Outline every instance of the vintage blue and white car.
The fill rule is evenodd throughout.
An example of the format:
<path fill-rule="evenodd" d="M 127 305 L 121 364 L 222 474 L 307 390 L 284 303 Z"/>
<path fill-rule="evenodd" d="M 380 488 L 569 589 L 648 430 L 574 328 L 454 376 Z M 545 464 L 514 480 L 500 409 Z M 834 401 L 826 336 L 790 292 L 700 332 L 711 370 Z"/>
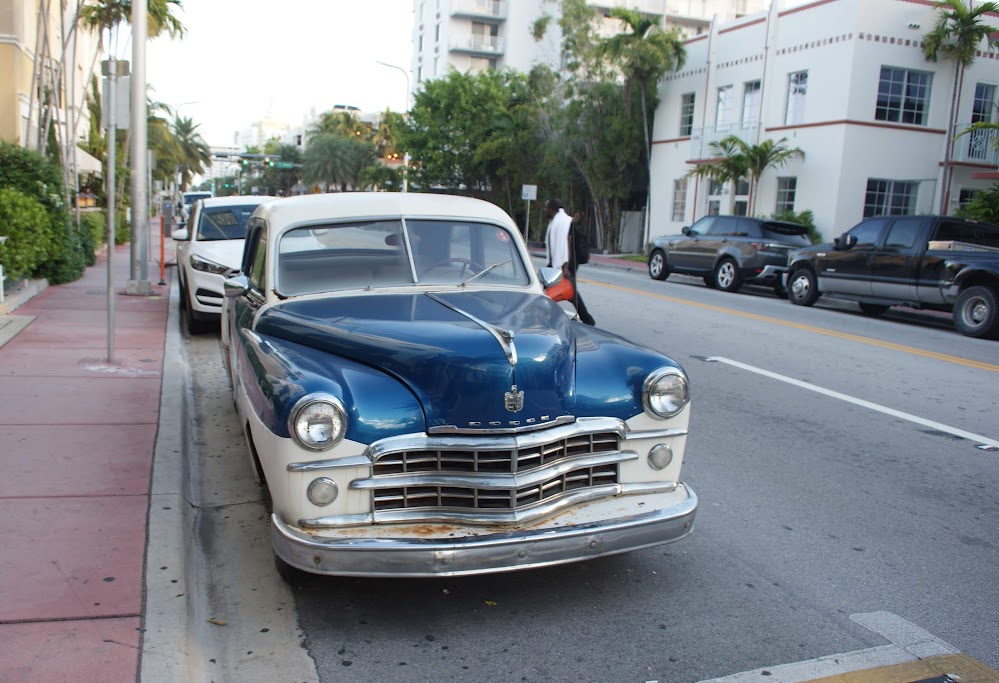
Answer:
<path fill-rule="evenodd" d="M 516 224 L 501 209 L 480 200 L 431 194 L 338 193 L 273 200 L 257 208 L 249 222 L 241 275 L 226 282 L 222 345 L 254 466 L 273 502 L 272 537 L 279 568 L 334 575 L 397 576 L 461 575 L 529 568 L 594 558 L 675 541 L 691 532 L 698 498 L 680 479 L 690 409 L 687 375 L 677 363 L 660 353 L 573 320 L 543 290 L 561 277 L 553 268 L 536 271 Z"/>

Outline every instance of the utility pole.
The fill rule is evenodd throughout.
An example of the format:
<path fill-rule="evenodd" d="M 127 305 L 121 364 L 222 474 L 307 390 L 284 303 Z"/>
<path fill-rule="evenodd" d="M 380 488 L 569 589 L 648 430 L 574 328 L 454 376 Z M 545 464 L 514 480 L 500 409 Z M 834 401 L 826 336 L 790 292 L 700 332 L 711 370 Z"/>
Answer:
<path fill-rule="evenodd" d="M 129 295 L 150 295 L 152 291 L 148 276 L 149 242 L 147 168 L 148 163 L 147 154 L 146 66 L 145 61 L 148 27 L 147 0 L 133 0 L 131 17 L 133 62 L 132 69 L 131 112 L 132 129 L 131 142 L 131 259 L 130 278 L 127 289 Z"/>

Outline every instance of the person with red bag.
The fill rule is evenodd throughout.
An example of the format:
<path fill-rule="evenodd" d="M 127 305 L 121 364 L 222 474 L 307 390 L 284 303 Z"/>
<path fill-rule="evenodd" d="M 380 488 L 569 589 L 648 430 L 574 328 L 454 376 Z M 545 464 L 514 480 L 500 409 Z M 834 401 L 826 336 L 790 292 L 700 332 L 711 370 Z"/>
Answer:
<path fill-rule="evenodd" d="M 565 211 L 562 203 L 558 198 L 552 197 L 545 201 L 545 211 L 550 220 L 546 236 L 547 265 L 551 267 L 561 268 L 563 277 L 572 284 L 574 294 L 571 300 L 581 321 L 591 326 L 595 325 L 594 319 L 588 311 L 579 293 L 578 284 L 576 280 L 576 271 L 578 267 L 574 254 L 574 247 L 572 243 L 572 219 Z"/>

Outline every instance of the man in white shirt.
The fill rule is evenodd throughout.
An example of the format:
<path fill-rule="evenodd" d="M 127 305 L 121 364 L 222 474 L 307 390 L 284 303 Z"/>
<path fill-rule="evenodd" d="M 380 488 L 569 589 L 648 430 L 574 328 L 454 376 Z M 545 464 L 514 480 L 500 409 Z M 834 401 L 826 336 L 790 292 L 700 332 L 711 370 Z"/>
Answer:
<path fill-rule="evenodd" d="M 560 200 L 556 198 L 549 198 L 545 204 L 546 213 L 550 219 L 546 237 L 546 247 L 549 266 L 562 269 L 563 277 L 572 282 L 575 293 L 572 301 L 582 322 L 591 326 L 596 323 L 586 308 L 580 295 L 575 275 L 577 267 L 571 236 L 572 219 L 565 211 Z"/>

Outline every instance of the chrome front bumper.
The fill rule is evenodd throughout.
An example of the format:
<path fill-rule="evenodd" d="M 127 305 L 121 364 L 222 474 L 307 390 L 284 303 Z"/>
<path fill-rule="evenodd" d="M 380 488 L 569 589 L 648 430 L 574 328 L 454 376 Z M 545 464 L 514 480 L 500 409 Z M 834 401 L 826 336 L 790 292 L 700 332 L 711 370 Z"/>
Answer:
<path fill-rule="evenodd" d="M 289 565 L 310 573 L 333 575 L 382 577 L 421 577 L 467 575 L 509 571 L 567 563 L 636 550 L 680 540 L 692 531 L 698 500 L 692 490 L 681 483 L 677 489 L 686 492 L 686 498 L 671 506 L 636 515 L 564 526 L 537 524 L 528 529 L 449 537 L 449 525 L 420 525 L 420 532 L 391 538 L 392 525 L 384 526 L 386 537 L 352 534 L 348 528 L 341 532 L 307 533 L 286 524 L 276 515 L 272 515 L 272 541 L 276 554 Z M 431 535 L 437 526 L 439 535 Z"/>

